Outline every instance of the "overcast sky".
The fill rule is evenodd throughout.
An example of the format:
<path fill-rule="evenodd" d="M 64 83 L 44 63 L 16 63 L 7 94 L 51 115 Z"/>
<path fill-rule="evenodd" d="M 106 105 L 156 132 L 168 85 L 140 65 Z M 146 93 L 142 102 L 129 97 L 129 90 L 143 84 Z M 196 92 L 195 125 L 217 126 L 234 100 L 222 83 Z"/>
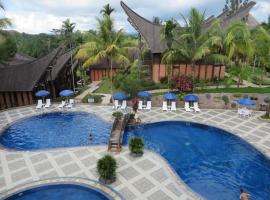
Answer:
<path fill-rule="evenodd" d="M 61 22 L 67 18 L 69 18 L 77 24 L 77 29 L 84 30 L 95 29 L 96 25 L 96 17 L 100 16 L 99 12 L 105 3 L 109 3 L 117 10 L 113 15 L 117 28 L 123 28 L 130 33 L 134 33 L 135 31 L 127 21 L 127 17 L 120 6 L 120 0 L 2 0 L 2 1 L 6 8 L 5 16 L 12 19 L 13 25 L 12 29 L 22 32 L 33 33 L 39 33 L 43 32 L 48 33 L 54 28 L 61 28 Z M 226 0 L 125 0 L 124 2 L 130 7 L 145 18 L 152 20 L 153 16 L 157 16 L 164 20 L 169 19 L 173 17 L 179 21 L 181 20 L 180 13 L 186 15 L 191 7 L 195 7 L 202 11 L 206 10 L 206 15 L 208 16 L 213 14 L 216 15 L 221 12 Z M 270 0 L 257 0 L 257 5 L 252 9 L 252 13 L 258 21 L 266 21 L 268 16 L 270 13 Z"/>

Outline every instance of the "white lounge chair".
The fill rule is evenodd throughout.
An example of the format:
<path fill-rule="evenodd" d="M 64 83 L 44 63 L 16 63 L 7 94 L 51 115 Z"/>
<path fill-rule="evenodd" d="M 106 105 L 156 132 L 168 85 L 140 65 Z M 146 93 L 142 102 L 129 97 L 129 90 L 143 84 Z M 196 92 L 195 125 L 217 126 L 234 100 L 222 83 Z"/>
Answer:
<path fill-rule="evenodd" d="M 167 111 L 168 110 L 167 105 L 167 101 L 163 101 L 162 111 L 163 109 L 163 111 Z"/>
<path fill-rule="evenodd" d="M 171 104 L 171 111 L 176 111 L 176 102 L 174 100 Z"/>
<path fill-rule="evenodd" d="M 65 101 L 62 101 L 60 105 L 57 107 L 63 109 L 65 107 L 66 103 Z"/>
<path fill-rule="evenodd" d="M 69 105 L 70 104 L 74 105 L 75 103 L 74 99 L 70 99 L 69 101 Z"/>
<path fill-rule="evenodd" d="M 151 110 L 151 101 L 147 101 L 146 110 Z"/>
<path fill-rule="evenodd" d="M 36 108 L 37 109 L 41 109 L 43 106 L 42 100 L 38 100 L 38 102 Z"/>
<path fill-rule="evenodd" d="M 194 102 L 194 108 L 195 112 L 200 112 L 202 110 L 199 109 L 198 102 Z"/>
<path fill-rule="evenodd" d="M 121 107 L 122 110 L 123 108 L 123 110 L 127 108 L 127 104 L 126 100 L 123 100 Z"/>
<path fill-rule="evenodd" d="M 186 112 L 191 112 L 193 110 L 190 109 L 189 102 L 185 102 L 185 107 L 184 107 Z"/>
<path fill-rule="evenodd" d="M 117 109 L 121 106 L 119 106 L 119 101 L 118 100 L 114 100 L 114 107 L 112 108 Z"/>
<path fill-rule="evenodd" d="M 46 99 L 46 103 L 44 107 L 45 108 L 50 108 L 51 104 L 51 100 L 50 99 Z"/>
<path fill-rule="evenodd" d="M 141 101 L 139 101 L 138 108 L 138 110 L 142 110 L 143 108 L 143 102 Z"/>

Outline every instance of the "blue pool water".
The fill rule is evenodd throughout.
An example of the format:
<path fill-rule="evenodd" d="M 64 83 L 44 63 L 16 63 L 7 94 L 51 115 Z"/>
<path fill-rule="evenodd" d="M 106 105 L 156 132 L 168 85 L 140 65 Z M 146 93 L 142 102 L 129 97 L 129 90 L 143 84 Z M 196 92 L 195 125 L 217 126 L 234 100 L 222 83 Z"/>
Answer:
<path fill-rule="evenodd" d="M 134 136 L 138 136 L 144 139 L 146 147 L 162 155 L 170 164 L 187 185 L 200 195 L 209 200 L 234 200 L 239 199 L 239 190 L 242 186 L 247 192 L 251 194 L 251 200 L 265 200 L 270 199 L 270 162 L 267 158 L 246 142 L 239 138 L 231 134 L 219 129 L 203 125 L 190 123 L 178 122 L 162 122 L 152 124 L 142 125 L 138 127 L 130 127 L 126 130 L 123 143 L 127 144 L 129 139 Z"/>
<path fill-rule="evenodd" d="M 54 113 L 44 114 L 24 119 L 13 124 L 6 129 L 2 134 L 0 138 L 0 144 L 6 147 L 19 150 L 26 150 L 54 148 L 65 147 L 71 147 L 89 145 L 106 144 L 110 133 L 111 125 L 95 115 L 84 112 L 58 112 Z M 90 132 L 93 135 L 90 138 Z"/>
<path fill-rule="evenodd" d="M 6 199 L 7 200 L 109 200 L 107 197 L 100 193 L 92 189 L 77 185 L 59 184 L 61 185 L 56 185 L 44 186 L 28 190 L 24 192 L 17 194 Z"/>

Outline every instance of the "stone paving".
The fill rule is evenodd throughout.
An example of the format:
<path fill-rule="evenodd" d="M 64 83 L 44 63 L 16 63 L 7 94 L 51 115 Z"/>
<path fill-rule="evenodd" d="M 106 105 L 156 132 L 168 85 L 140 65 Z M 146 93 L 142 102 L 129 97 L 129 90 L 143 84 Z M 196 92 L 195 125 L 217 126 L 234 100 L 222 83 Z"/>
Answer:
<path fill-rule="evenodd" d="M 96 161 L 106 153 L 106 146 L 94 146 L 92 147 L 82 147 L 50 150 L 34 151 L 15 151 L 4 149 L 0 149 L 0 193 L 21 184 L 44 179 L 56 177 L 79 177 L 97 180 L 96 165 Z M 196 198 L 172 172 L 165 161 L 158 155 L 147 150 L 142 158 L 134 158 L 130 156 L 128 150 L 125 148 L 120 154 L 114 154 L 118 162 L 117 181 L 111 185 L 115 190 L 119 192 L 128 200 L 158 200 L 171 199 L 190 200 Z M 165 120 L 182 120 L 202 123 L 222 128 L 231 132 L 243 138 L 255 146 L 265 154 L 270 157 L 270 123 L 263 122 L 257 119 L 263 113 L 255 112 L 251 118 L 243 119 L 238 117 L 236 111 L 228 110 L 204 110 L 200 113 L 187 113 L 180 109 L 175 112 L 162 112 L 160 108 L 153 108 L 152 111 L 138 113 L 143 122 L 153 122 Z M 0 130 L 10 123 L 22 118 L 40 114 L 40 111 L 36 111 L 34 107 L 23 107 L 9 110 L 0 113 Z M 100 117 L 107 121 L 112 122 L 111 115 L 113 111 L 111 106 L 100 106 L 79 104 L 70 111 L 84 111 L 94 113 Z M 47 112 L 58 110 L 54 107 Z"/>

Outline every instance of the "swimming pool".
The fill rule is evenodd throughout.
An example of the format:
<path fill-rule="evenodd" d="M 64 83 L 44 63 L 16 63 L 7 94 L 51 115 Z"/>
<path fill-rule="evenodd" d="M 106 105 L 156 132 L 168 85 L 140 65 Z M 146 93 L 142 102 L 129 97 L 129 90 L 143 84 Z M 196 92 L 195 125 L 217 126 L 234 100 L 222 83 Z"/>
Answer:
<path fill-rule="evenodd" d="M 0 144 L 8 148 L 19 150 L 32 150 L 65 147 L 70 147 L 90 145 L 106 144 L 110 133 L 111 125 L 95 115 L 84 112 L 55 112 L 35 116 L 21 120 L 12 124 L 4 130 L 0 137 Z"/>
<path fill-rule="evenodd" d="M 58 184 L 56 185 L 51 185 L 38 187 L 21 192 L 5 199 L 6 200 L 58 200 L 62 199 L 65 200 L 111 200 L 103 194 L 87 187 L 81 186 L 82 185 L 66 184 Z"/>
<path fill-rule="evenodd" d="M 129 139 L 134 136 L 142 137 L 147 148 L 152 150 L 158 153 L 166 159 L 185 183 L 196 192 L 208 200 L 228 200 L 239 199 L 239 189 L 242 187 L 251 194 L 251 199 L 262 200 L 269 199 L 270 195 L 270 161 L 262 154 L 246 142 L 234 135 L 220 129 L 199 124 L 182 122 L 160 122 L 151 124 L 141 125 L 137 127 L 131 127 L 127 128 L 124 137 L 124 143 L 127 144 Z"/>

